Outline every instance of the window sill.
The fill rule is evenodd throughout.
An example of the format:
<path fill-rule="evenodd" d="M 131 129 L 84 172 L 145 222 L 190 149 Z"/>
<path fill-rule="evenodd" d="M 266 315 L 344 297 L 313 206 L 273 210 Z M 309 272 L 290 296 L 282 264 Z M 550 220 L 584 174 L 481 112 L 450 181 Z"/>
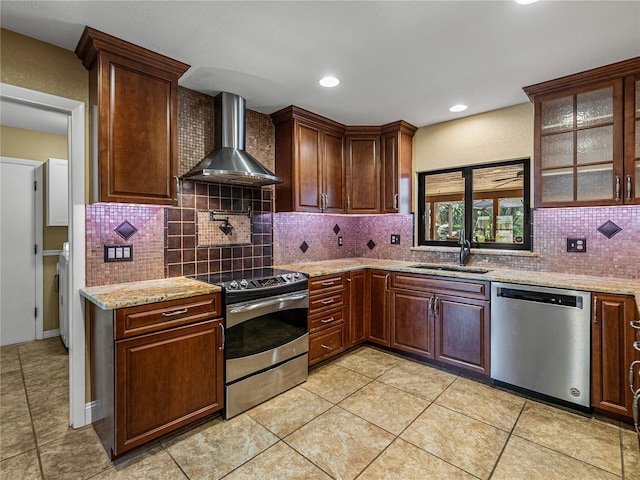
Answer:
<path fill-rule="evenodd" d="M 539 257 L 539 254 L 535 252 L 520 250 L 483 249 L 471 248 L 471 253 L 478 255 L 496 255 L 505 256 L 528 257 Z M 432 252 L 448 252 L 455 253 L 460 251 L 460 247 L 438 246 L 417 246 L 415 247 L 411 247 L 411 251 Z"/>

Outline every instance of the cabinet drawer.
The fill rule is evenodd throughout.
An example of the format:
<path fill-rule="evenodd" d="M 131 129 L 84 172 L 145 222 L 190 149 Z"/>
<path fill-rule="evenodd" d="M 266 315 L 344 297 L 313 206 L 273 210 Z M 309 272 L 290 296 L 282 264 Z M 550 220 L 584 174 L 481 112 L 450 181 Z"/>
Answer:
<path fill-rule="evenodd" d="M 339 308 L 341 309 L 336 309 L 316 315 L 312 317 L 309 317 L 309 331 L 311 332 L 326 328 L 331 327 L 340 323 L 344 322 L 344 308 Z"/>
<path fill-rule="evenodd" d="M 392 287 L 418 291 L 441 292 L 471 298 L 490 299 L 490 282 L 467 280 L 452 280 L 451 278 L 403 273 L 394 273 L 392 276 Z"/>
<path fill-rule="evenodd" d="M 309 279 L 309 288 L 310 294 L 321 293 L 320 290 L 329 291 L 343 289 L 345 285 L 345 274 L 339 274 L 337 275 L 330 275 Z"/>
<path fill-rule="evenodd" d="M 116 310 L 115 338 L 120 339 L 173 327 L 197 322 L 206 319 L 218 317 L 222 315 L 221 295 L 218 293 L 149 304 Z"/>
<path fill-rule="evenodd" d="M 310 336 L 309 353 L 309 364 L 312 365 L 335 355 L 345 350 L 345 334 L 344 323 L 341 324 L 321 331 Z"/>
<path fill-rule="evenodd" d="M 312 315 L 340 307 L 343 307 L 346 303 L 346 291 L 334 291 L 326 294 L 315 296 L 311 296 L 309 300 L 309 315 Z"/>

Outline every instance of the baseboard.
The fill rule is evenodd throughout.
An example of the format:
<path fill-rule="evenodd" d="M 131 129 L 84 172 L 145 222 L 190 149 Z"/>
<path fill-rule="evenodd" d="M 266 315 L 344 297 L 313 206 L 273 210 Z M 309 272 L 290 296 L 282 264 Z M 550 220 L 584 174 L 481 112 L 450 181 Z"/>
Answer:
<path fill-rule="evenodd" d="M 94 417 L 98 418 L 99 414 L 94 416 L 94 412 L 97 413 L 97 409 L 99 409 L 100 405 L 98 401 L 93 401 L 85 403 L 85 424 L 88 425 L 92 423 Z"/>
<path fill-rule="evenodd" d="M 59 337 L 60 335 L 60 330 L 58 329 L 55 329 L 51 330 L 45 330 L 43 333 L 43 338 L 46 339 L 50 338 Z"/>

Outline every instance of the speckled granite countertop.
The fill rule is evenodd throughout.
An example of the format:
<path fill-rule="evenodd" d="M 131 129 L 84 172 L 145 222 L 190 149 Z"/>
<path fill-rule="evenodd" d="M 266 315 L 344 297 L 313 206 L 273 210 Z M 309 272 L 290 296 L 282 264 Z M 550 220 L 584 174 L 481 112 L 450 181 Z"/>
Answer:
<path fill-rule="evenodd" d="M 90 287 L 80 290 L 81 295 L 104 310 L 109 310 L 189 297 L 219 292 L 222 291 L 220 287 L 184 277 L 174 277 L 176 278 L 159 279 Z"/>
<path fill-rule="evenodd" d="M 565 274 L 561 273 L 532 271 L 487 267 L 488 273 L 461 272 L 433 270 L 413 267 L 426 263 L 420 263 L 403 261 L 354 258 L 281 265 L 277 267 L 306 273 L 312 277 L 351 271 L 366 268 L 371 268 L 451 277 L 523 284 L 607 293 L 619 294 L 635 296 L 636 305 L 638 309 L 638 315 L 640 318 L 640 281 L 628 279 Z"/>

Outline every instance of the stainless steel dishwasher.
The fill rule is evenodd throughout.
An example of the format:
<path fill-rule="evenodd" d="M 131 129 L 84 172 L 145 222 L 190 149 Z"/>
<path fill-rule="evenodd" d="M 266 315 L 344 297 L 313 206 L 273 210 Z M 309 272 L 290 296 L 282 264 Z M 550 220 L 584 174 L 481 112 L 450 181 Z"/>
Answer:
<path fill-rule="evenodd" d="M 591 294 L 587 292 L 561 289 L 493 282 L 491 289 L 491 377 L 498 381 L 584 407 L 590 407 L 590 310 Z"/>

